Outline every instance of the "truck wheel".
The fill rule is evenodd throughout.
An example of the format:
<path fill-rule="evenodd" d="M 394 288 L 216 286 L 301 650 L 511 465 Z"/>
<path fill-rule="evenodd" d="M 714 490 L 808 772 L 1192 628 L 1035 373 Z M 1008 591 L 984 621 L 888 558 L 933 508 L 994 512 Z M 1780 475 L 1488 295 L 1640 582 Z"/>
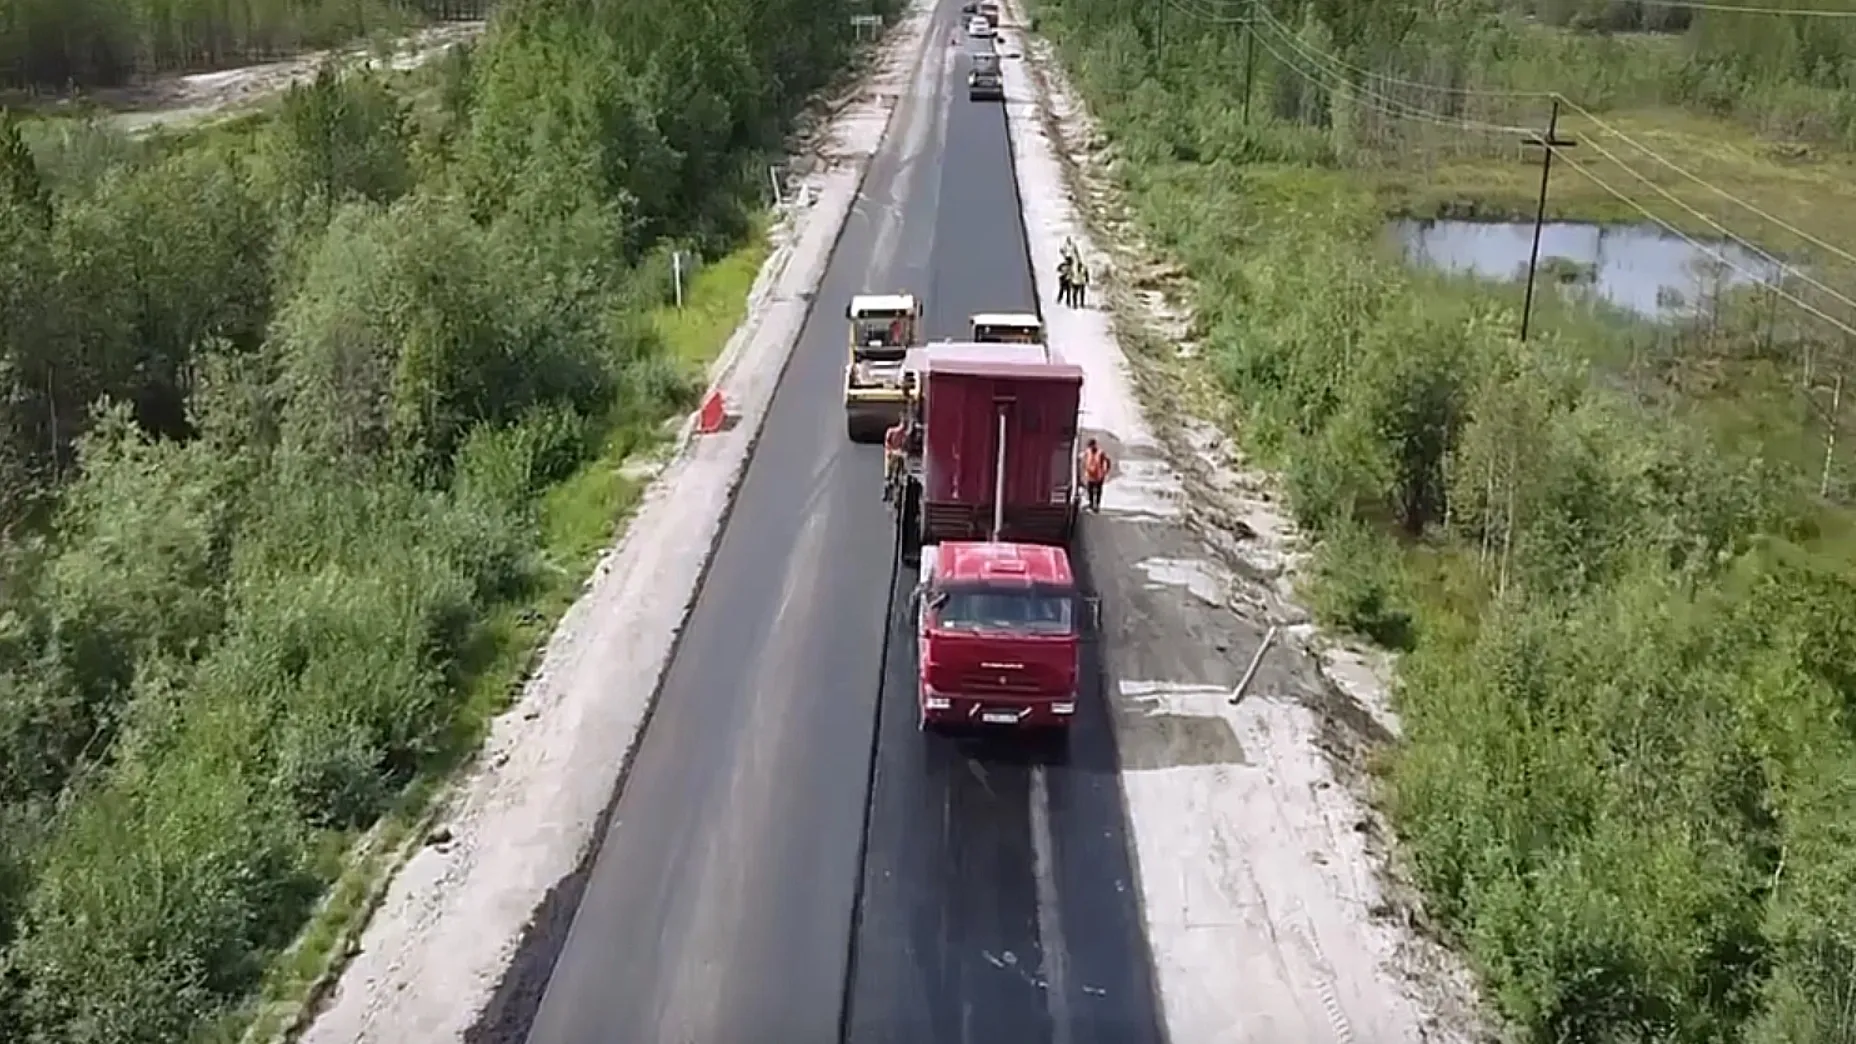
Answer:
<path fill-rule="evenodd" d="M 902 563 L 909 568 L 918 568 L 920 564 L 922 544 L 919 525 L 920 507 L 919 486 L 912 481 L 904 483 L 903 498 L 897 514 L 897 538 L 899 543 Z"/>

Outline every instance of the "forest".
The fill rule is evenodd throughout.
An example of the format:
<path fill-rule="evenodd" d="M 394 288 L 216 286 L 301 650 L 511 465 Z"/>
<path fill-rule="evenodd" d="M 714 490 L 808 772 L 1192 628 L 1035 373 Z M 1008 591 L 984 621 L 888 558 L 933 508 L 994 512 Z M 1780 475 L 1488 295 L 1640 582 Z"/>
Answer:
<path fill-rule="evenodd" d="M 0 88 L 55 90 L 119 86 L 133 79 L 168 73 L 199 71 L 286 57 L 310 49 L 333 46 L 376 35 L 402 32 L 414 24 L 433 19 L 482 18 L 488 0 L 120 0 L 0 0 Z"/>
<path fill-rule="evenodd" d="M 1856 21 L 1632 5 L 1194 0 L 1161 8 L 1136 0 L 1034 0 L 1032 11 L 1094 115 L 1144 234 L 1189 273 L 1195 356 L 1150 343 L 1139 365 L 1164 377 L 1209 373 L 1217 392 L 1196 407 L 1227 422 L 1249 454 L 1281 472 L 1298 521 L 1319 543 L 1306 591 L 1321 619 L 1398 651 L 1402 739 L 1377 766 L 1378 794 L 1401 840 L 1399 865 L 1426 898 L 1420 923 L 1467 953 L 1493 1007 L 1528 1041 L 1826 1044 L 1851 1040 L 1856 990 L 1856 563 L 1848 443 L 1803 404 L 1840 402 L 1849 343 L 1827 325 L 1770 320 L 1743 301 L 1650 333 L 1544 293 L 1530 339 L 1517 338 L 1520 290 L 1417 271 L 1387 248 L 1387 182 L 1446 181 L 1461 195 L 1458 213 L 1483 214 L 1471 174 L 1523 181 L 1528 219 L 1541 158 L 1520 162 L 1515 134 L 1483 136 L 1477 123 L 1531 106 L 1541 127 L 1545 100 L 1501 91 L 1553 91 L 1595 114 L 1638 113 L 1644 139 L 1695 124 L 1718 144 L 1749 127 L 1773 133 L 1770 155 L 1803 155 L 1851 141 Z M 1837 200 L 1836 175 L 1793 175 L 1772 159 L 1750 186 Z M 1845 215 L 1821 206 L 1794 220 L 1833 238 Z"/>
<path fill-rule="evenodd" d="M 128 140 L 94 123 L 0 120 L 0 759 L 0 1040 L 62 1044 L 235 1040 L 268 965 L 303 926 L 360 832 L 409 798 L 408 786 L 471 740 L 512 679 L 475 687 L 491 657 L 523 656 L 546 625 L 523 599 L 540 587 L 574 589 L 585 565 L 544 553 L 541 510 L 591 455 L 655 440 L 665 420 L 689 408 L 703 374 L 674 351 L 651 318 L 670 298 L 668 250 L 716 260 L 757 228 L 770 163 L 808 96 L 847 67 L 853 34 L 836 9 L 802 0 L 518 0 L 501 6 L 483 42 L 436 63 L 416 97 L 369 76 L 324 74 L 287 94 L 275 115 L 177 137 Z M 53 17 L 88 18 L 129 42 L 113 58 L 179 63 L 226 25 L 170 7 L 12 0 L 0 10 L 0 41 Z M 249 7 L 227 46 L 287 46 L 291 36 L 239 36 L 264 20 Z M 616 520 L 596 501 L 599 544 Z M 305 18 L 317 5 L 278 5 Z"/>

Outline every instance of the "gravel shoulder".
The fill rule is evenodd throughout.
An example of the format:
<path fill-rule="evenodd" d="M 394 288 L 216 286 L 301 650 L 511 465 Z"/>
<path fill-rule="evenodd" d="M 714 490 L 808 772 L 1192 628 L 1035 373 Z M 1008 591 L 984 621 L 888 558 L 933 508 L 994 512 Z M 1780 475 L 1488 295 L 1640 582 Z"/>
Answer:
<path fill-rule="evenodd" d="M 1009 120 L 1030 247 L 1053 345 L 1086 370 L 1083 428 L 1107 445 L 1120 470 L 1105 492 L 1103 514 L 1087 519 L 1084 548 L 1103 601 L 1104 653 L 1146 924 L 1168 1035 L 1183 1044 L 1476 1040 L 1486 1036 L 1469 974 L 1451 955 L 1413 928 L 1421 920 L 1414 896 L 1397 882 L 1388 829 L 1372 807 L 1366 755 L 1398 734 L 1386 696 L 1391 665 L 1380 656 L 1333 641 L 1315 630 L 1292 591 L 1303 548 L 1268 476 L 1246 471 L 1217 430 L 1183 414 L 1177 370 L 1122 347 L 1176 346 L 1188 327 L 1183 309 L 1125 276 L 1154 268 L 1094 153 L 1101 144 L 1046 42 L 1030 35 L 1020 6 L 1011 2 L 1002 41 Z M 1064 239 L 1073 239 L 1096 275 L 1089 309 L 1068 309 L 1055 302 L 1055 273 Z M 1230 696 L 1272 629 L 1277 635 L 1241 701 Z"/>
<path fill-rule="evenodd" d="M 871 156 L 878 147 L 911 62 L 907 22 L 883 44 L 872 77 L 835 105 L 819 144 L 791 164 L 798 177 L 775 233 L 775 249 L 752 290 L 747 319 L 717 363 L 714 379 L 734 420 L 721 434 L 691 438 L 687 426 L 629 526 L 600 562 L 581 599 L 564 615 L 523 695 L 494 724 L 477 764 L 455 791 L 438 835 L 446 840 L 420 850 L 399 870 L 335 989 L 303 1038 L 313 1044 L 436 1042 L 461 1039 L 488 1002 L 534 916 L 548 914 L 551 892 L 585 862 L 644 725 L 772 398 Z"/>

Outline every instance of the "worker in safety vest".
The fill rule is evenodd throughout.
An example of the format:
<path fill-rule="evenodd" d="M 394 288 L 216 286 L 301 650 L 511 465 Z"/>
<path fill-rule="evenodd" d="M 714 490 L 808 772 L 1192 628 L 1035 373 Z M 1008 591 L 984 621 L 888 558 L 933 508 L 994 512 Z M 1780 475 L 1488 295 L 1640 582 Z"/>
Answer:
<path fill-rule="evenodd" d="M 1094 513 L 1099 513 L 1103 487 L 1112 470 L 1112 460 L 1100 447 L 1096 439 L 1090 438 L 1081 457 L 1081 469 L 1088 509 Z"/>
<path fill-rule="evenodd" d="M 885 468 L 884 499 L 887 503 L 891 499 L 901 477 L 909 432 L 908 419 L 906 415 L 885 431 L 884 440 Z"/>

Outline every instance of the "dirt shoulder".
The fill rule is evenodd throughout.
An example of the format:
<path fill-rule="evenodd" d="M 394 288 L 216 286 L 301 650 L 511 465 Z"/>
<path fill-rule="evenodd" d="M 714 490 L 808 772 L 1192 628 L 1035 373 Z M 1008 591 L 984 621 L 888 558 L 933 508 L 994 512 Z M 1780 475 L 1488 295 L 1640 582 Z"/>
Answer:
<path fill-rule="evenodd" d="M 1387 697 L 1391 665 L 1382 656 L 1319 633 L 1295 595 L 1295 581 L 1306 556 L 1273 477 L 1248 468 L 1214 425 L 1181 407 L 1206 400 L 1178 353 L 1192 319 L 1178 299 L 1157 291 L 1160 276 L 1184 285 L 1143 243 L 1100 159 L 1101 139 L 1046 41 L 1007 26 L 1007 103 L 1025 215 L 1053 345 L 1086 370 L 1083 427 L 1109 444 L 1120 468 L 1084 538 L 1103 604 L 1121 768 L 1161 998 L 1170 1036 L 1179 1041 L 1474 1040 L 1488 1033 L 1469 974 L 1458 959 L 1419 930 L 1421 906 L 1394 866 L 1390 829 L 1374 809 L 1367 761 L 1399 731 Z M 1073 239 L 1090 266 L 1099 299 L 1084 310 L 1060 306 L 1050 283 L 1064 239 Z M 1243 698 L 1232 701 L 1253 656 L 1268 646 Z"/>

